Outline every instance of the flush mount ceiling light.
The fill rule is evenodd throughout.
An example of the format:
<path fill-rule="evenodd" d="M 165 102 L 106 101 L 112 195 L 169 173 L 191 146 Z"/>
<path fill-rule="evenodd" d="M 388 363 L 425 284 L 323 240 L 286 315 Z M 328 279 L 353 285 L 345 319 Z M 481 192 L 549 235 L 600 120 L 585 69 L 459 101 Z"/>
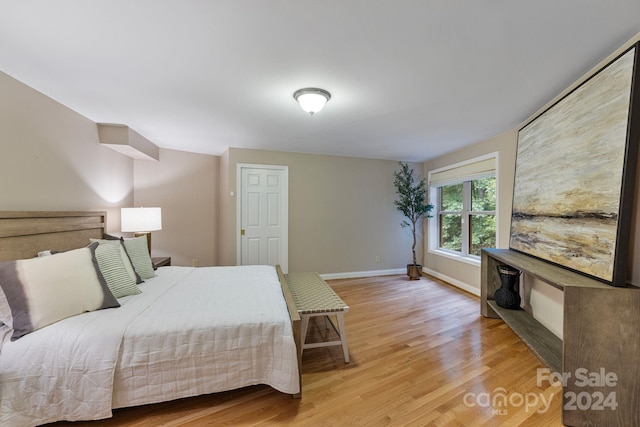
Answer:
<path fill-rule="evenodd" d="M 304 88 L 296 91 L 293 95 L 294 99 L 299 103 L 302 109 L 312 115 L 320 111 L 331 98 L 331 94 L 325 90 L 317 88 Z"/>

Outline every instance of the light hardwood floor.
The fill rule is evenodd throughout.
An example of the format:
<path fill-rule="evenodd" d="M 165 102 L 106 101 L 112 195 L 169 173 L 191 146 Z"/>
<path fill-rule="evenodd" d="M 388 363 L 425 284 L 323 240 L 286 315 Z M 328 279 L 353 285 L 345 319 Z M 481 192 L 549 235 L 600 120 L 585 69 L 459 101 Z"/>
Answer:
<path fill-rule="evenodd" d="M 411 282 L 404 276 L 385 276 L 373 278 L 334 280 L 328 282 L 351 308 L 345 316 L 352 363 L 344 364 L 340 346 L 306 350 L 303 356 L 303 399 L 294 399 L 265 386 L 259 386 L 154 405 L 116 410 L 112 419 L 87 423 L 58 423 L 54 425 L 93 426 L 217 426 L 221 425 L 378 426 L 561 426 L 561 389 L 546 382 L 537 386 L 537 368 L 545 368 L 501 320 L 480 317 L 479 299 L 429 276 Z M 310 325 L 310 338 L 316 339 L 326 333 L 323 321 Z M 491 406 L 491 400 L 501 401 L 500 396 L 506 397 L 506 406 Z M 543 399 L 551 404 L 545 410 Z"/>

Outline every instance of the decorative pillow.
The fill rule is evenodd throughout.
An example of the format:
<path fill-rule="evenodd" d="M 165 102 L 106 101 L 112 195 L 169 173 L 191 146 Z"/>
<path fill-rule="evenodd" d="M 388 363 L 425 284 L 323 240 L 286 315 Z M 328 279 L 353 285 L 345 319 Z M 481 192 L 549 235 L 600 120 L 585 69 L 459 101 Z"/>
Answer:
<path fill-rule="evenodd" d="M 135 271 L 138 273 L 143 280 L 149 279 L 155 276 L 152 261 L 150 257 L 147 244 L 146 236 L 136 237 L 137 238 L 124 239 L 124 245 L 130 258 Z"/>
<path fill-rule="evenodd" d="M 135 270 L 133 267 L 133 264 L 131 258 L 128 253 L 124 243 L 124 237 L 117 238 L 120 242 L 129 264 L 130 264 L 134 273 L 136 280 L 136 284 L 139 284 L 144 282 L 141 277 Z"/>
<path fill-rule="evenodd" d="M 123 237 L 119 237 L 107 234 L 108 233 L 103 233 L 103 240 L 113 241 L 116 240 L 120 241 L 124 250 L 124 252 L 127 256 L 128 261 L 132 266 L 133 270 L 133 266 L 131 259 L 124 244 L 124 239 Z M 134 272 L 136 279 L 136 284 L 139 284 L 144 282 L 138 273 L 137 273 L 134 268 Z M 99 241 L 96 239 L 91 239 L 91 241 Z"/>
<path fill-rule="evenodd" d="M 8 302 L 6 297 L 1 287 L 0 288 L 0 326 L 5 325 L 12 329 L 12 325 L 13 321 L 12 318 L 11 309 Z"/>
<path fill-rule="evenodd" d="M 13 329 L 11 340 L 15 340 L 33 331 L 58 321 L 84 312 L 113 307 L 119 307 L 119 303 L 109 290 L 103 277 L 98 268 L 95 252 L 98 243 L 85 247 L 50 256 L 0 263 L 0 285 L 6 297 L 12 313 Z"/>
<path fill-rule="evenodd" d="M 91 239 L 92 242 L 98 242 L 99 246 L 96 250 L 96 256 L 99 268 L 106 281 L 108 287 L 116 298 L 120 298 L 129 295 L 141 294 L 141 292 L 136 283 L 136 275 L 121 242 L 117 240 L 97 240 Z"/>

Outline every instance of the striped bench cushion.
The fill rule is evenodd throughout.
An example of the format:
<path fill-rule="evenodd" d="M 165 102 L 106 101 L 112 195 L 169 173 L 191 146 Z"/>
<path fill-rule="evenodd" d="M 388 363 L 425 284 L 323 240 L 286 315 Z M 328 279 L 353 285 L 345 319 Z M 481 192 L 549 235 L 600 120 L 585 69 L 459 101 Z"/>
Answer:
<path fill-rule="evenodd" d="M 332 312 L 348 311 L 349 307 L 317 273 L 307 272 L 301 273 L 290 273 L 285 275 L 288 284 L 298 312 L 302 314 Z"/>

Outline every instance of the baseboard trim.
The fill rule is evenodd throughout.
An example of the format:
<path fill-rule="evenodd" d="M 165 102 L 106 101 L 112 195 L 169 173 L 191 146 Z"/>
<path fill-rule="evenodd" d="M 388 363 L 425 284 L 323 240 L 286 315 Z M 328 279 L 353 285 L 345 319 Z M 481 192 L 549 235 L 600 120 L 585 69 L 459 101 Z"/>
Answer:
<path fill-rule="evenodd" d="M 354 272 L 334 273 L 319 274 L 324 280 L 340 279 L 348 279 L 369 277 L 391 275 L 402 274 L 406 274 L 406 269 L 391 269 L 387 270 L 361 271 Z M 480 297 L 480 289 L 433 270 L 423 267 L 422 272 L 437 278 L 476 296 Z"/>
<path fill-rule="evenodd" d="M 406 269 L 390 269 L 388 270 L 362 271 L 354 272 L 334 273 L 320 274 L 321 277 L 326 280 L 337 279 L 347 279 L 367 277 L 382 276 L 389 275 L 402 274 L 406 274 Z"/>
<path fill-rule="evenodd" d="M 480 289 L 477 288 L 466 283 L 460 281 L 438 272 L 427 268 L 423 266 L 423 272 L 427 274 L 442 280 L 467 292 L 480 297 Z"/>

